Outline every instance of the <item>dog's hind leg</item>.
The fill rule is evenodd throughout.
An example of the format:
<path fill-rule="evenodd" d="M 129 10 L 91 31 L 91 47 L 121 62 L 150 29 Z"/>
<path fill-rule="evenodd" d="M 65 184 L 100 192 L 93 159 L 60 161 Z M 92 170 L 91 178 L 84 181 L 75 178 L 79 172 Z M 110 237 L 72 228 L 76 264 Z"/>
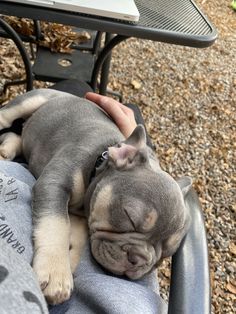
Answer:
<path fill-rule="evenodd" d="M 14 120 L 21 118 L 26 119 L 30 116 L 40 107 L 44 104 L 50 99 L 57 97 L 64 93 L 58 91 L 46 89 L 37 89 L 39 90 L 34 90 L 19 96 L 12 100 L 6 105 L 0 109 L 0 130 L 11 126 Z"/>
<path fill-rule="evenodd" d="M 22 145 L 21 136 L 18 135 L 12 132 L 7 132 L 9 133 L 5 133 L 0 136 L 0 160 L 12 160 L 17 156 L 21 154 L 22 149 Z"/>

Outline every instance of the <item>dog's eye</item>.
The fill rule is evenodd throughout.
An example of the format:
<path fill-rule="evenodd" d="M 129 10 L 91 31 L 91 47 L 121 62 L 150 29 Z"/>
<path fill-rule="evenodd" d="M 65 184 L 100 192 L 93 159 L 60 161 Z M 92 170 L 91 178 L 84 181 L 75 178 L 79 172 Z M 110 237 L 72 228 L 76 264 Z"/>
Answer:
<path fill-rule="evenodd" d="M 136 231 L 136 227 L 134 221 L 131 216 L 128 212 L 127 208 L 126 210 L 125 208 L 124 211 L 126 214 L 131 224 L 133 229 L 135 230 L 133 231 Z"/>

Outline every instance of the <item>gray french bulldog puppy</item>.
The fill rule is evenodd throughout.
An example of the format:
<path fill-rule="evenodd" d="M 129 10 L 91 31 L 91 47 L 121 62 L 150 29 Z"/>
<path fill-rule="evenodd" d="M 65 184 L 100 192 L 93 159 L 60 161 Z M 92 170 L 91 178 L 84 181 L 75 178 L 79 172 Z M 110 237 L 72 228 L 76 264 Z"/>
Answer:
<path fill-rule="evenodd" d="M 102 266 L 117 275 L 125 275 L 132 279 L 137 279 L 154 269 L 160 260 L 175 253 L 188 229 L 190 220 L 183 198 L 191 186 L 191 178 L 185 177 L 177 181 L 161 169 L 153 152 L 146 144 L 146 135 L 143 126 L 138 125 L 129 138 L 125 139 L 111 119 L 96 105 L 87 100 L 62 92 L 44 89 L 39 89 L 27 93 L 16 98 L 0 110 L 0 129 L 9 127 L 15 119 L 22 117 L 27 119 L 21 137 L 12 133 L 1 136 L 0 157 L 6 159 L 12 159 L 22 151 L 29 165 L 29 169 L 37 179 L 33 190 L 32 203 L 34 230 L 34 252 L 33 267 L 38 277 L 42 289 L 49 302 L 54 304 L 62 302 L 69 298 L 73 287 L 72 272 L 76 266 L 76 262 L 70 260 L 70 246 L 72 246 L 76 256 L 80 238 L 84 239 L 85 227 L 81 227 L 81 234 L 77 233 L 77 238 L 71 234 L 71 228 L 76 224 L 69 219 L 68 212 L 87 217 L 92 255 Z M 92 181 L 91 177 L 98 159 L 103 154 L 100 164 L 97 168 Z"/>

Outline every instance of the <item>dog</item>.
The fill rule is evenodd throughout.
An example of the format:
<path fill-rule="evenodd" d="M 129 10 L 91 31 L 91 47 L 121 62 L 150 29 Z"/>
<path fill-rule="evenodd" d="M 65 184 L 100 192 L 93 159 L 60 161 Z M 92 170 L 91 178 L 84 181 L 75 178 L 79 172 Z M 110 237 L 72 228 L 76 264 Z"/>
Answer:
<path fill-rule="evenodd" d="M 0 139 L 0 155 L 2 159 L 13 160 L 16 155 L 23 154 L 29 165 L 29 169 L 37 180 L 32 190 L 32 205 L 34 250 L 33 267 L 37 275 L 42 290 L 49 303 L 57 304 L 69 299 L 73 286 L 72 273 L 75 269 L 79 259 L 80 251 L 86 239 L 87 224 L 92 255 L 101 266 L 117 275 L 124 275 L 131 279 L 138 279 L 154 269 L 163 258 L 173 255 L 176 251 L 187 232 L 190 224 L 190 217 L 183 199 L 193 184 L 189 177 L 184 177 L 176 181 L 167 173 L 161 169 L 158 160 L 151 148 L 146 145 L 146 134 L 143 126 L 139 124 L 126 140 L 109 116 L 94 103 L 67 93 L 48 89 L 37 89 L 16 97 L 0 110 L 0 129 L 9 128 L 14 120 L 21 118 L 26 119 L 21 136 L 11 133 L 4 133 Z M 74 218 L 70 220 L 68 213 L 71 213 Z"/>

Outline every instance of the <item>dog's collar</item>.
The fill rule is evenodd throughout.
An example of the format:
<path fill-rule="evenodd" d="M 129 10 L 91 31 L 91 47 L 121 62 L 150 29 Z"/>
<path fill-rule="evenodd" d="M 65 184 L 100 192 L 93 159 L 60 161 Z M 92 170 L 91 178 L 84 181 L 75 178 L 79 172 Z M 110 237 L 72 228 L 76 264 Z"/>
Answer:
<path fill-rule="evenodd" d="M 108 150 L 104 151 L 101 155 L 100 154 L 96 160 L 94 167 L 94 168 L 91 173 L 90 178 L 90 182 L 89 180 L 90 184 L 94 178 L 95 178 L 97 170 L 104 162 L 108 160 Z"/>

